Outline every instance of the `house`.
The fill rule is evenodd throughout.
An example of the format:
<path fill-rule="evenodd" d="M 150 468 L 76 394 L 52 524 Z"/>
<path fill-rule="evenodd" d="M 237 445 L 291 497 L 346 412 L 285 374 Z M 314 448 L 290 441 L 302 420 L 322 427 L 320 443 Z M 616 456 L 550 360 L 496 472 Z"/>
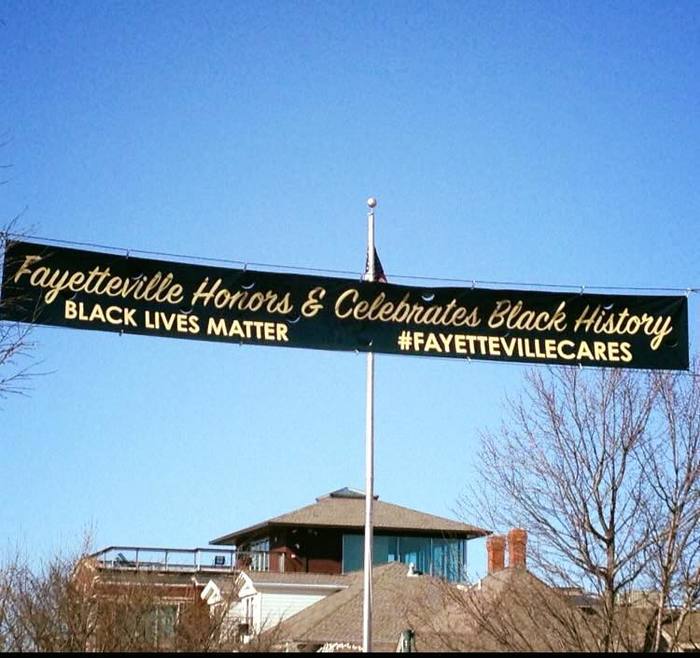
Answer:
<path fill-rule="evenodd" d="M 363 492 L 346 487 L 317 498 L 315 503 L 227 534 L 211 541 L 211 545 L 226 546 L 235 545 L 238 557 L 237 568 L 255 571 L 345 574 L 363 568 L 365 497 Z M 374 564 L 380 564 L 397 561 L 414 564 L 419 571 L 457 582 L 466 580 L 467 541 L 488 535 L 489 531 L 470 525 L 385 502 L 375 496 L 373 508 Z"/>
<path fill-rule="evenodd" d="M 363 574 L 361 570 L 365 496 L 356 490 L 342 489 L 317 498 L 315 503 L 220 537 L 209 548 L 187 549 L 112 547 L 91 556 L 90 563 L 100 597 L 115 597 L 124 591 L 147 590 L 156 594 L 158 613 L 148 617 L 149 633 L 159 646 L 201 650 L 202 643 L 178 644 L 177 630 L 183 611 L 197 611 L 193 598 L 215 622 L 204 630 L 217 629 L 219 640 L 206 648 L 245 649 L 243 644 L 252 641 L 260 647 L 288 651 L 357 651 L 362 647 Z M 375 566 L 373 570 L 373 650 L 394 652 L 399 647 L 420 651 L 587 651 L 599 649 L 602 632 L 599 598 L 576 587 L 552 587 L 527 570 L 527 532 L 515 527 L 504 537 L 485 530 L 378 500 L 375 500 Z M 644 646 L 649 596 L 631 596 L 619 606 L 614 646 L 622 650 L 638 650 Z M 677 633 L 679 650 L 698 649 L 698 615 L 693 612 L 683 617 L 672 614 L 663 631 L 669 646 L 672 632 Z M 466 582 L 466 544 L 471 538 L 486 536 L 488 574 L 475 584 Z"/>
<path fill-rule="evenodd" d="M 71 575 L 73 586 L 66 588 L 65 596 L 76 620 L 90 620 L 88 626 L 83 628 L 86 651 L 148 651 L 156 649 L 189 650 L 191 631 L 197 626 L 201 628 L 210 626 L 211 614 L 199 594 L 206 583 L 190 573 L 177 570 L 157 571 L 145 570 L 120 558 L 117 566 L 105 567 L 104 563 L 91 555 L 77 562 Z M 176 628 L 179 624 L 180 632 L 176 639 Z"/>
<path fill-rule="evenodd" d="M 409 566 L 397 562 L 373 568 L 373 588 L 372 647 L 374 651 L 396 651 L 399 644 L 410 638 L 411 648 L 416 651 L 501 651 L 508 650 L 541 651 L 587 650 L 593 646 L 586 630 L 585 615 L 572 598 L 557 591 L 532 575 L 525 567 L 526 532 L 516 528 L 510 532 L 509 567 L 504 564 L 505 537 L 489 543 L 490 573 L 477 584 L 467 585 L 417 573 Z M 348 586 L 283 621 L 274 631 L 277 649 L 285 651 L 344 652 L 362 650 L 363 579 L 361 571 L 349 575 Z"/>
<path fill-rule="evenodd" d="M 224 627 L 236 633 L 245 641 L 268 629 L 276 627 L 279 622 L 333 594 L 348 588 L 353 581 L 349 575 L 295 572 L 277 573 L 272 572 L 242 571 L 232 584 L 230 580 L 212 579 L 201 592 L 201 597 L 213 610 L 218 606 L 226 606 Z"/>
<path fill-rule="evenodd" d="M 594 626 L 587 612 L 592 600 L 580 591 L 565 592 L 549 585 L 530 572 L 526 564 L 527 533 L 522 529 L 511 529 L 507 537 L 493 535 L 487 539 L 488 574 L 470 587 L 442 588 L 442 599 L 438 607 L 413 613 L 422 624 L 416 635 L 424 634 L 423 645 L 428 649 L 436 651 L 497 651 L 536 652 L 591 651 L 596 649 Z M 504 560 L 506 545 L 508 550 L 508 563 Z"/>
<path fill-rule="evenodd" d="M 235 637 L 248 638 L 317 603 L 350 587 L 351 575 L 363 567 L 365 497 L 364 493 L 347 487 L 320 497 L 312 504 L 214 539 L 208 548 L 187 549 L 162 547 L 112 546 L 92 554 L 86 562 L 103 592 L 114 594 L 145 585 L 159 603 L 153 632 L 160 637 L 168 633 L 194 601 L 211 610 L 222 611 L 226 628 L 235 629 Z M 374 562 L 378 565 L 392 562 L 411 563 L 420 571 L 454 582 L 466 580 L 467 541 L 489 534 L 484 529 L 383 501 L 376 497 L 373 504 L 374 536 Z"/>
<path fill-rule="evenodd" d="M 362 568 L 363 552 L 365 500 L 364 493 L 350 488 L 344 488 L 316 498 L 315 503 L 231 533 L 212 541 L 213 545 L 236 546 L 236 566 L 240 571 L 236 584 L 237 595 L 228 612 L 229 624 L 240 623 L 239 631 L 244 637 L 257 634 L 325 598 L 350 587 L 358 579 L 349 577 Z M 380 565 L 392 562 L 411 563 L 420 571 L 434 574 L 446 580 L 459 582 L 466 580 L 467 540 L 488 534 L 484 529 L 381 501 L 376 496 L 373 506 L 374 564 Z M 202 598 L 211 605 L 218 605 L 222 599 L 222 580 L 213 578 L 202 593 Z"/>

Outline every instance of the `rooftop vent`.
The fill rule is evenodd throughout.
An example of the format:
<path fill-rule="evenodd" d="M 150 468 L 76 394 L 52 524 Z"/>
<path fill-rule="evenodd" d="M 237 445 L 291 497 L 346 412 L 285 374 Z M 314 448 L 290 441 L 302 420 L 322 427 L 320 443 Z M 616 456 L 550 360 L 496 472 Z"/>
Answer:
<path fill-rule="evenodd" d="M 316 499 L 318 501 L 328 498 L 362 499 L 366 498 L 364 491 L 363 491 L 349 487 L 344 487 L 325 495 L 321 496 Z M 377 500 L 379 498 L 376 494 L 373 499 Z"/>

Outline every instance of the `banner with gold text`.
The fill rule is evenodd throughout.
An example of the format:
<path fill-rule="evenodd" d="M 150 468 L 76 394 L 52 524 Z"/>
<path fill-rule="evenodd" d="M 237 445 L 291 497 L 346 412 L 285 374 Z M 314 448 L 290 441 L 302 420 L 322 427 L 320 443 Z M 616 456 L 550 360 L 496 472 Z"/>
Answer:
<path fill-rule="evenodd" d="M 689 364 L 687 298 L 682 296 L 588 294 L 453 287 L 419 287 L 296 274 L 265 272 L 162 261 L 12 240 L 6 248 L 0 297 L 0 318 L 11 321 L 147 335 L 278 346 L 553 364 L 687 370 Z"/>

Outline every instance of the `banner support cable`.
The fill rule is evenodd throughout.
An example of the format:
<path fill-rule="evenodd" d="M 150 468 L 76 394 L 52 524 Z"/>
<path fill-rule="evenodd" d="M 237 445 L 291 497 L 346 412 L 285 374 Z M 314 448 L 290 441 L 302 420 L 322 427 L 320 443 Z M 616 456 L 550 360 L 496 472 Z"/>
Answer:
<path fill-rule="evenodd" d="M 257 268 L 272 268 L 290 273 L 303 271 L 351 276 L 358 276 L 358 271 L 271 263 L 247 262 L 241 260 L 173 253 L 164 251 L 136 249 L 89 242 L 70 240 L 5 231 L 0 233 L 0 239 L 35 240 L 51 244 L 67 245 L 75 247 L 87 247 L 112 251 L 122 251 L 147 256 L 177 258 L 204 263 L 218 263 Z M 513 287 L 529 290 L 533 288 L 555 289 L 574 292 L 583 288 L 593 291 L 670 292 L 700 294 L 700 286 L 670 287 L 657 286 L 601 285 L 582 286 L 577 284 L 566 284 L 517 281 L 499 281 L 468 279 L 459 277 L 438 277 L 392 273 L 392 281 L 405 279 L 415 281 L 424 281 L 436 283 L 470 284 L 473 290 L 477 285 L 484 286 Z"/>

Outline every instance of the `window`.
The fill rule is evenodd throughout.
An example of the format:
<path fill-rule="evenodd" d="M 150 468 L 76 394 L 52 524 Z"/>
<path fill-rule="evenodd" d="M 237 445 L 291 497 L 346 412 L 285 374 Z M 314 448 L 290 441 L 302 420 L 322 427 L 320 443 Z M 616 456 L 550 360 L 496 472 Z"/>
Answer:
<path fill-rule="evenodd" d="M 269 557 L 270 543 L 269 538 L 265 538 L 250 544 L 251 558 L 251 569 L 257 571 L 269 571 Z"/>
<path fill-rule="evenodd" d="M 373 564 L 383 564 L 394 561 L 400 561 L 407 564 L 412 562 L 421 573 L 434 575 L 450 581 L 461 581 L 465 579 L 466 569 L 466 540 L 446 539 L 433 537 L 374 535 Z M 357 534 L 344 534 L 343 540 L 342 571 L 346 573 L 362 569 L 364 560 L 364 536 Z"/>

